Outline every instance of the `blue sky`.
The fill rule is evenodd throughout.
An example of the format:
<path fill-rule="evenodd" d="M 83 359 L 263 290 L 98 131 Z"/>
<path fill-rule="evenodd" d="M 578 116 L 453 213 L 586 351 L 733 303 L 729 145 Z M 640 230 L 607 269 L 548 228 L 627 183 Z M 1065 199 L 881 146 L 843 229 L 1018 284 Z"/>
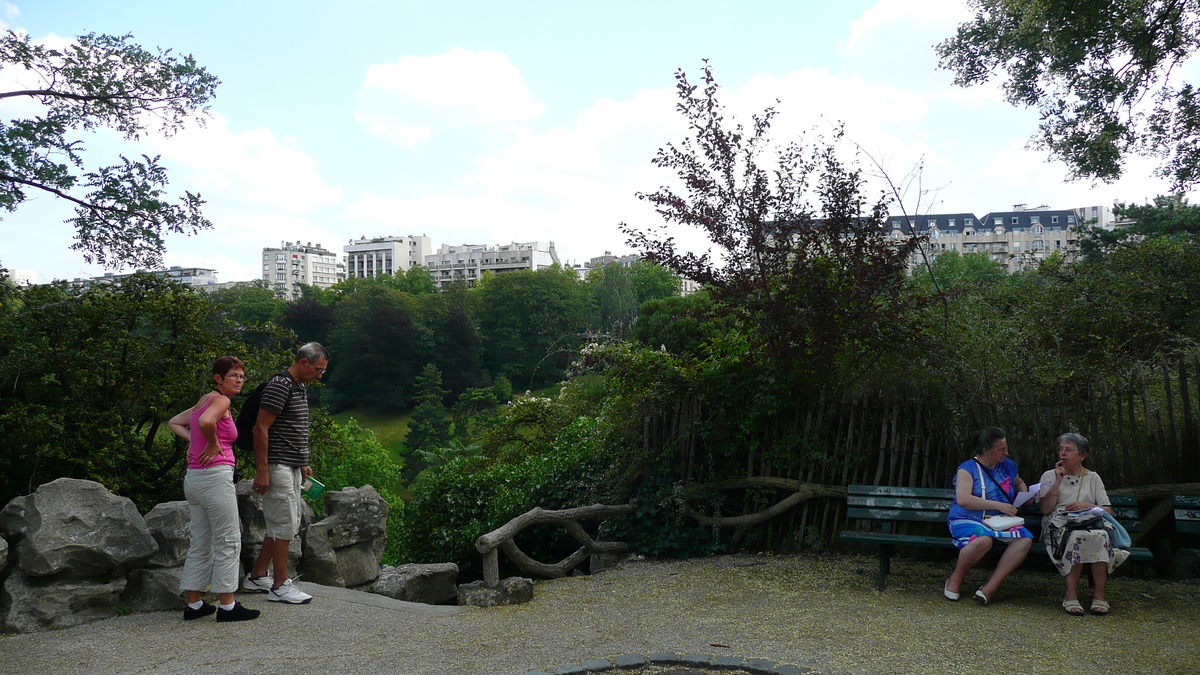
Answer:
<path fill-rule="evenodd" d="M 910 210 L 984 213 L 1024 203 L 1062 208 L 1147 199 L 1167 188 L 1151 175 L 1152 161 L 1134 161 L 1125 179 L 1111 186 L 1063 182 L 1065 170 L 1024 147 L 1036 124 L 1036 113 L 1007 106 L 996 87 L 953 88 L 949 73 L 937 70 L 932 47 L 969 15 L 961 0 L 670 2 L 225 2 L 43 1 L 0 5 L 0 22 L 53 45 L 85 32 L 132 34 L 139 44 L 189 53 L 222 80 L 207 126 L 131 145 L 106 132 L 85 136 L 91 162 L 111 162 L 117 153 L 161 155 L 172 173 L 173 189 L 201 192 L 214 230 L 168 240 L 167 264 L 215 267 L 221 280 L 257 278 L 261 248 L 287 240 L 320 243 L 335 251 L 357 236 L 426 234 L 437 244 L 553 240 L 563 261 L 628 250 L 617 224 L 658 225 L 657 216 L 634 196 L 671 180 L 648 162 L 658 147 L 685 134 L 673 109 L 675 69 L 696 73 L 705 57 L 713 64 L 732 113 L 746 116 L 778 101 L 777 139 L 782 143 L 843 120 L 847 134 L 901 178 L 922 157 L 924 197 L 908 192 Z M 43 197 L 0 220 L 0 264 L 36 271 L 42 280 L 103 273 L 70 250 L 69 208 Z M 29 104 L 4 102 L 0 115 L 22 114 Z M 705 244 L 689 232 L 671 232 L 699 250 Z"/>

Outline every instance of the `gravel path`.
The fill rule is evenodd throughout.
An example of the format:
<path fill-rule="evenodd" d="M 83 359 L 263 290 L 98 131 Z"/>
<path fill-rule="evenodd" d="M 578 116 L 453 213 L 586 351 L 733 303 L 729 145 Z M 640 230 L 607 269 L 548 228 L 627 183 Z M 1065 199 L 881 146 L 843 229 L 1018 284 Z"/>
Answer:
<path fill-rule="evenodd" d="M 242 600 L 264 612 L 258 621 L 223 625 L 207 620 L 185 623 L 174 613 L 134 614 L 57 632 L 0 637 L 0 673 L 27 674 L 88 673 L 262 673 L 287 672 L 515 675 L 629 653 L 675 652 L 761 658 L 827 673 L 1070 673 L 1195 673 L 1200 671 L 1200 584 L 1118 576 L 1110 583 L 1111 616 L 1074 618 L 1060 610 L 1062 582 L 1056 574 L 1018 570 L 988 607 L 944 601 L 940 592 L 949 564 L 896 559 L 886 593 L 874 590 L 875 558 L 861 556 L 807 555 L 777 557 L 725 556 L 696 560 L 631 562 L 601 574 L 538 583 L 534 601 L 522 606 L 469 610 L 450 616 L 435 616 L 321 596 L 306 606 L 278 606 L 252 595 Z M 968 588 L 982 583 L 985 572 L 976 569 L 968 579 Z"/>

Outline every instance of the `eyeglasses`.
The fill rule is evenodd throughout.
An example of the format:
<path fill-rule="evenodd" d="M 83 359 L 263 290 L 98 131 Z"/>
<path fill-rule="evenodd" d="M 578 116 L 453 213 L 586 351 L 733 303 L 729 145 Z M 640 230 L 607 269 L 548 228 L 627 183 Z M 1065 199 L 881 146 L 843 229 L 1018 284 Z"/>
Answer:
<path fill-rule="evenodd" d="M 230 379 L 240 381 L 245 381 L 247 377 L 243 374 L 241 375 L 225 375 L 223 379 Z"/>

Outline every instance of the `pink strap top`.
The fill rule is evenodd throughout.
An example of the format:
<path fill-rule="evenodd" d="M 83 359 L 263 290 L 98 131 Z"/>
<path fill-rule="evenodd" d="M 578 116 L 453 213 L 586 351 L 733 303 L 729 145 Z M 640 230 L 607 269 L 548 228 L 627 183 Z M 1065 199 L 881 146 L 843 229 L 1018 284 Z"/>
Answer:
<path fill-rule="evenodd" d="M 221 449 L 212 462 L 206 465 L 200 465 L 199 459 L 205 448 L 207 441 L 200 429 L 199 419 L 215 398 L 215 396 L 209 399 L 204 406 L 190 414 L 190 444 L 188 452 L 188 469 L 200 469 L 223 465 L 233 466 L 235 462 L 233 448 L 233 442 L 237 439 L 238 434 L 235 422 L 229 414 L 224 415 L 217 421 L 216 436 Z"/>

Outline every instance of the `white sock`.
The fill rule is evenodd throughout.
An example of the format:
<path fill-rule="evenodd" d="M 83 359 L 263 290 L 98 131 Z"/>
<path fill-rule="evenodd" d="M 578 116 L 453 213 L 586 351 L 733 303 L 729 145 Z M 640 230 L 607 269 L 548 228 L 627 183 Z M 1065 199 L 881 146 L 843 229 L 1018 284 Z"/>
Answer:
<path fill-rule="evenodd" d="M 201 608 L 204 604 L 202 599 L 193 603 L 189 603 L 188 606 L 190 609 L 197 610 Z"/>
<path fill-rule="evenodd" d="M 227 604 L 229 605 L 224 604 L 220 604 L 219 606 L 221 610 L 228 611 L 232 610 L 236 605 L 236 600 L 235 602 Z"/>

